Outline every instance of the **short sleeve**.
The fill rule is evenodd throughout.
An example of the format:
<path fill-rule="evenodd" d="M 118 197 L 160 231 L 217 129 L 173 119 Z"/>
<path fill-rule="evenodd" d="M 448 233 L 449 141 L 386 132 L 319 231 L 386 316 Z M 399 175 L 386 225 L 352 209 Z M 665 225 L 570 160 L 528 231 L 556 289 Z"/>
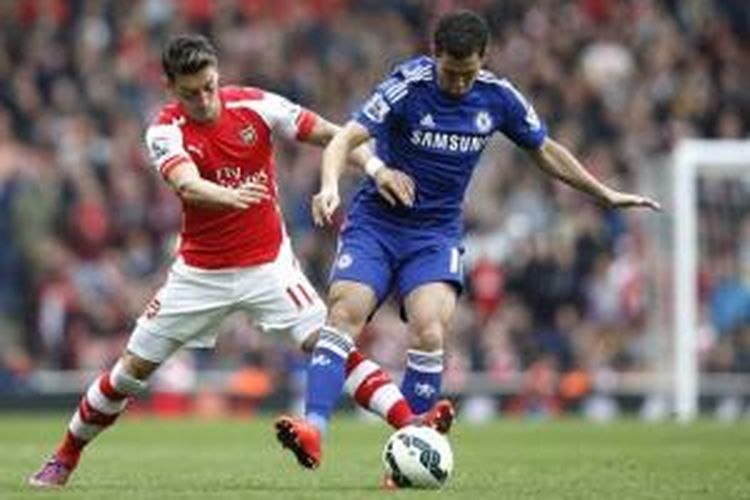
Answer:
<path fill-rule="evenodd" d="M 363 104 L 353 115 L 353 119 L 368 129 L 372 136 L 378 135 L 381 130 L 392 116 L 398 114 L 400 106 L 399 104 L 408 93 L 408 83 L 399 78 L 392 77 L 379 84 L 376 88 Z"/>
<path fill-rule="evenodd" d="M 265 92 L 263 98 L 264 103 L 262 113 L 272 129 L 289 139 L 303 140 L 311 133 L 317 120 L 317 115 L 301 106 L 280 95 L 269 92 Z"/>
<path fill-rule="evenodd" d="M 541 146 L 547 136 L 547 129 L 532 106 L 520 92 L 510 83 L 504 80 L 501 88 L 503 89 L 502 96 L 504 111 L 504 118 L 500 130 L 517 145 L 525 149 L 535 149 Z"/>
<path fill-rule="evenodd" d="M 170 170 L 183 161 L 190 159 L 183 146 L 183 142 L 182 133 L 179 126 L 171 124 L 163 124 L 159 125 L 152 125 L 147 129 L 145 139 L 149 156 L 153 164 L 163 176 L 166 176 Z"/>

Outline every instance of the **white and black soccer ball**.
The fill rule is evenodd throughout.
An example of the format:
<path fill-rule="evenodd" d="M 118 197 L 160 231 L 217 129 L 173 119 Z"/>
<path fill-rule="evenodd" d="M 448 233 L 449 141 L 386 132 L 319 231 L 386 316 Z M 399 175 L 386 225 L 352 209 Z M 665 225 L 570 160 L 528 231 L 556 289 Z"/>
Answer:
<path fill-rule="evenodd" d="M 403 488 L 414 488 L 437 489 L 442 487 L 451 475 L 453 470 L 453 453 L 449 442 L 446 437 L 430 427 L 411 425 L 399 430 L 392 434 L 387 441 L 383 453 L 383 460 L 386 471 L 391 477 L 396 485 Z"/>

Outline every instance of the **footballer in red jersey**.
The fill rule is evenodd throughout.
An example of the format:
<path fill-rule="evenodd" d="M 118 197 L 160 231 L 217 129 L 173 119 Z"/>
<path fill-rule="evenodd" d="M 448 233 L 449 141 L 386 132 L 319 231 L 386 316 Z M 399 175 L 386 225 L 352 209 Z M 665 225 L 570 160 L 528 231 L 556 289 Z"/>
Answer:
<path fill-rule="evenodd" d="M 255 88 L 220 86 L 217 53 L 205 37 L 185 34 L 170 41 L 161 57 L 168 88 L 176 101 L 165 106 L 146 132 L 146 144 L 153 164 L 182 201 L 184 214 L 179 250 L 166 281 L 142 314 L 119 361 L 89 386 L 67 428 L 62 441 L 50 459 L 28 481 L 34 487 L 64 487 L 78 463 L 83 448 L 121 415 L 131 397 L 143 392 L 152 373 L 177 350 L 185 346 L 213 347 L 219 322 L 232 311 L 245 310 L 263 331 L 289 333 L 305 351 L 311 350 L 326 316 L 326 307 L 299 267 L 285 233 L 278 202 L 273 145 L 277 136 L 325 147 L 339 127 L 281 96 Z M 415 422 L 417 418 L 388 376 L 374 362 L 364 363 L 361 355 L 353 351 L 351 392 L 358 403 L 376 412 L 396 428 Z M 359 148 L 349 158 L 363 168 L 376 159 L 366 148 Z M 301 436 L 285 434 L 284 445 L 297 450 Z M 297 459 L 309 461 L 308 454 Z"/>
<path fill-rule="evenodd" d="M 206 269 L 214 269 L 255 265 L 274 260 L 283 241 L 283 226 L 278 205 L 272 135 L 280 135 L 305 142 L 320 135 L 320 117 L 278 95 L 254 88 L 240 87 L 219 87 L 215 94 L 216 118 L 209 122 L 194 120 L 181 102 L 170 103 L 162 109 L 156 122 L 149 127 L 146 136 L 146 143 L 155 166 L 166 179 L 174 182 L 175 170 L 192 170 L 191 162 L 201 177 L 223 187 L 236 190 L 247 186 L 253 196 L 253 209 L 238 210 L 232 205 L 217 211 L 217 205 L 185 203 L 179 254 L 187 264 Z M 206 72 L 205 80 L 197 83 L 211 87 L 218 86 L 216 70 Z M 176 181 L 182 177 L 181 171 Z"/>

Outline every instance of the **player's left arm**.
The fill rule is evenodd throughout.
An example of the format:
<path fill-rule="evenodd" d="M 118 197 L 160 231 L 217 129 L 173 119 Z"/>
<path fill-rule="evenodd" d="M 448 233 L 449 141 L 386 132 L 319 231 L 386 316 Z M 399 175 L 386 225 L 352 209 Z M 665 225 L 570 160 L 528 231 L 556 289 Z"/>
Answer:
<path fill-rule="evenodd" d="M 341 130 L 341 127 L 333 123 L 318 115 L 317 114 L 314 124 L 309 132 L 305 137 L 301 139 L 304 142 L 321 147 L 326 147 L 337 133 Z M 348 152 L 347 160 L 364 170 L 367 162 L 372 160 L 375 156 L 370 147 L 364 142 Z"/>
<path fill-rule="evenodd" d="M 314 112 L 278 94 L 270 92 L 264 92 L 263 99 L 268 103 L 265 107 L 266 111 L 265 116 L 272 129 L 278 132 L 286 138 L 325 148 L 341 128 Z M 348 159 L 355 164 L 362 168 L 375 156 L 366 144 L 362 144 L 361 146 L 348 152 Z"/>
<path fill-rule="evenodd" d="M 316 144 L 325 145 L 321 170 L 321 189 L 313 198 L 312 205 L 313 218 L 317 226 L 332 222 L 332 217 L 340 202 L 338 186 L 347 158 L 373 177 L 380 194 L 393 206 L 400 203 L 410 207 L 413 203 L 415 194 L 414 181 L 402 172 L 389 168 L 370 150 L 368 143 L 371 138 L 370 132 L 363 126 L 354 120 L 349 121 L 344 127 L 339 127 L 319 117 L 320 125 Z M 310 135 L 315 135 L 317 124 Z"/>
<path fill-rule="evenodd" d="M 636 207 L 643 207 L 658 211 L 662 209 L 658 202 L 645 196 L 629 193 L 621 192 L 611 188 L 598 180 L 563 146 L 547 136 L 538 149 L 527 150 L 534 163 L 547 174 L 566 183 L 577 190 L 584 192 L 594 197 L 606 206 L 621 208 Z"/>

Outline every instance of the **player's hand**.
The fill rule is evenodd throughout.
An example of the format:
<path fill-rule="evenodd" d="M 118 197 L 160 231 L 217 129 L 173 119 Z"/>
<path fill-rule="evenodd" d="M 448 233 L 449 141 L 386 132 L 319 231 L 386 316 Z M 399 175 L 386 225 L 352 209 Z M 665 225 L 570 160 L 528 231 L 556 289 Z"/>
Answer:
<path fill-rule="evenodd" d="M 648 197 L 634 194 L 617 192 L 613 192 L 606 201 L 609 206 L 617 208 L 629 208 L 633 207 L 640 208 L 638 207 L 647 208 L 656 211 L 661 211 L 662 209 L 660 203 Z"/>
<path fill-rule="evenodd" d="M 236 188 L 229 190 L 229 196 L 227 202 L 230 207 L 243 210 L 267 200 L 272 199 L 268 188 L 265 183 L 258 183 L 249 181 Z"/>
<path fill-rule="evenodd" d="M 315 225 L 320 226 L 327 224 L 331 224 L 333 219 L 333 215 L 340 203 L 339 193 L 337 187 L 329 187 L 323 186 L 317 194 L 313 196 L 311 206 L 312 214 Z"/>
<path fill-rule="evenodd" d="M 400 203 L 405 206 L 409 207 L 413 206 L 415 195 L 415 185 L 413 179 L 406 174 L 398 170 L 386 167 L 382 167 L 375 175 L 374 179 L 379 192 L 391 206 L 395 206 Z"/>

